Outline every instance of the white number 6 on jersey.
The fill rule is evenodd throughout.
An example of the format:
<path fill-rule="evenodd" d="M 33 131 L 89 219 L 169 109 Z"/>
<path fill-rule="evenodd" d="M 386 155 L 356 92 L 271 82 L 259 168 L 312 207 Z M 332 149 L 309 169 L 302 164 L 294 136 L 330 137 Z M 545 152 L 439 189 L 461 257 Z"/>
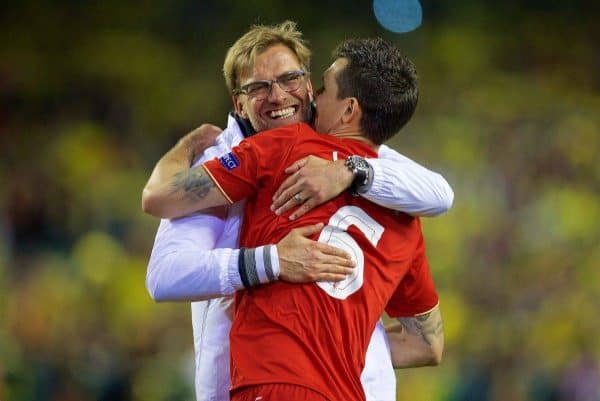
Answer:
<path fill-rule="evenodd" d="M 332 297 L 343 300 L 361 288 L 363 284 L 364 262 L 364 254 L 355 240 L 346 232 L 349 226 L 353 225 L 357 227 L 374 246 L 376 246 L 384 231 L 383 227 L 360 208 L 355 206 L 344 206 L 336 211 L 320 234 L 318 241 L 341 249 L 349 253 L 355 262 L 354 272 L 341 282 L 316 282 L 317 285 Z"/>

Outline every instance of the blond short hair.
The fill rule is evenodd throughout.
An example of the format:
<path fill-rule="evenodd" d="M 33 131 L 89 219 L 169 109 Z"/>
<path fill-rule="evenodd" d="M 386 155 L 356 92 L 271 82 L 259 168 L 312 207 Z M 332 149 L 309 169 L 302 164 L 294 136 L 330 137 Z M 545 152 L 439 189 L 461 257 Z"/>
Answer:
<path fill-rule="evenodd" d="M 309 75 L 311 52 L 308 47 L 306 41 L 302 38 L 302 34 L 296 27 L 296 23 L 288 20 L 280 24 L 271 26 L 261 25 L 255 25 L 232 45 L 228 51 L 224 62 L 223 69 L 224 76 L 228 90 L 233 91 L 238 85 L 240 75 L 253 67 L 256 57 L 272 46 L 280 44 L 289 48 L 296 56 L 302 69 Z"/>

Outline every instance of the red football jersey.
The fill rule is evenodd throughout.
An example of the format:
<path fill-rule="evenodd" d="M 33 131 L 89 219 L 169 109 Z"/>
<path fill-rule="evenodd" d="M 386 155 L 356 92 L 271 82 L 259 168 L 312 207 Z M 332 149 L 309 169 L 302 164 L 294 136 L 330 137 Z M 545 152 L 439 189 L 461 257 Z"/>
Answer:
<path fill-rule="evenodd" d="M 360 378 L 370 337 L 384 309 L 392 316 L 410 316 L 430 310 L 439 302 L 424 253 L 424 246 L 419 219 L 378 206 L 360 197 L 353 197 L 346 192 L 294 221 L 288 220 L 288 215 L 276 216 L 270 209 L 273 194 L 286 177 L 284 170 L 295 161 L 309 155 L 314 155 L 331 160 L 355 154 L 365 157 L 377 157 L 376 152 L 364 142 L 319 134 L 303 123 L 263 132 L 244 141 L 227 155 L 205 163 L 205 167 L 228 199 L 233 202 L 246 198 L 247 202 L 240 240 L 242 247 L 254 247 L 277 242 L 293 228 L 321 222 L 326 224 L 317 239 L 348 251 L 356 261 L 355 273 L 340 283 L 291 284 L 279 281 L 236 293 L 236 310 L 230 335 L 232 368 L 232 388 L 268 383 L 289 383 L 308 387 L 333 400 L 365 400 Z"/>

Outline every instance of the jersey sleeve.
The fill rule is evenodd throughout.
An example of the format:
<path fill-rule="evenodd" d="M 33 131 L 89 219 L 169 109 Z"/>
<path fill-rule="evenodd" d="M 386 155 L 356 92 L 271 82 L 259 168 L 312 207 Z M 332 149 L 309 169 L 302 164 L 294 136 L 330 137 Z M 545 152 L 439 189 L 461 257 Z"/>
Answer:
<path fill-rule="evenodd" d="M 414 260 L 410 268 L 394 292 L 385 309 L 387 313 L 390 317 L 409 317 L 429 311 L 438 304 L 438 297 L 425 253 L 425 247 L 422 235 L 416 251 Z"/>
<path fill-rule="evenodd" d="M 246 139 L 228 153 L 203 163 L 205 170 L 212 178 L 221 191 L 231 203 L 253 196 L 269 177 L 283 170 L 282 165 L 297 137 L 298 127 L 296 126 L 287 127 L 263 132 Z"/>
<path fill-rule="evenodd" d="M 221 156 L 208 161 L 202 165 L 228 200 L 232 203 L 251 196 L 257 191 L 258 160 L 260 160 L 260 150 L 254 145 L 252 141 L 245 140 L 231 150 L 232 151 Z"/>

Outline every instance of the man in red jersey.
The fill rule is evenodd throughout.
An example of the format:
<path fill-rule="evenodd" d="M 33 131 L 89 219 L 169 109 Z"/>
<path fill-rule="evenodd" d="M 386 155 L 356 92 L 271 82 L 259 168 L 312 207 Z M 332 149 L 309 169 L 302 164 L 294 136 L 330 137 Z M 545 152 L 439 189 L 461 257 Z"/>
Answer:
<path fill-rule="evenodd" d="M 350 170 L 368 181 L 368 173 L 360 167 L 360 157 L 376 157 L 376 147 L 395 134 L 411 117 L 417 102 L 416 74 L 411 63 L 392 46 L 379 39 L 344 42 L 337 50 L 335 63 L 324 73 L 323 86 L 318 92 L 316 130 L 330 135 L 318 134 L 306 125 L 300 124 L 265 132 L 243 142 L 229 154 L 204 164 L 205 170 L 198 168 L 196 180 L 204 181 L 204 191 L 196 191 L 196 198 L 190 200 L 190 209 L 205 208 L 247 199 L 241 242 L 245 249 L 240 254 L 240 276 L 250 284 L 265 280 L 260 275 L 269 273 L 255 269 L 262 256 L 260 245 L 276 242 L 296 226 L 326 222 L 318 240 L 343 249 L 353 255 L 356 265 L 353 273 L 342 282 L 292 285 L 280 281 L 236 293 L 236 313 L 231 332 L 232 400 L 364 400 L 360 377 L 367 345 L 375 324 L 384 309 L 393 317 L 425 317 L 421 321 L 430 323 L 422 332 L 427 341 L 442 350 L 443 344 L 437 297 L 424 253 L 424 247 L 419 219 L 388 210 L 348 194 L 343 194 L 294 221 L 274 214 L 269 209 L 273 194 L 285 177 L 284 168 L 294 161 L 312 155 L 333 160 L 344 158 Z M 282 90 L 272 83 L 257 89 L 269 91 Z M 241 87 L 241 93 L 253 89 Z"/>

